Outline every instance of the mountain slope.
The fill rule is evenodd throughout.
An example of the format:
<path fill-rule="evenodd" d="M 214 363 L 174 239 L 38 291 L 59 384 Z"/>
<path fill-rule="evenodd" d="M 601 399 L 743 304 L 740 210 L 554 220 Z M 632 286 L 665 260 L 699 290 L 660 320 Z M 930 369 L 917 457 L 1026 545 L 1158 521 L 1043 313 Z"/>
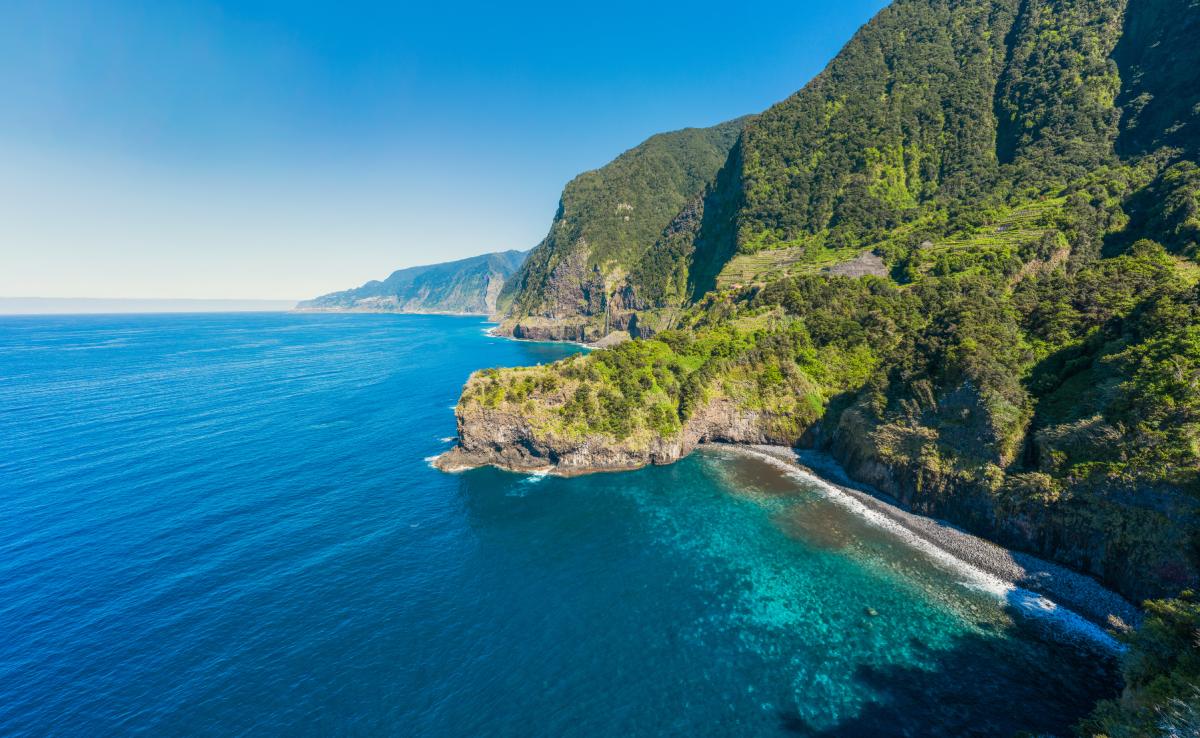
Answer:
<path fill-rule="evenodd" d="M 299 303 L 296 309 L 307 311 L 353 311 L 376 312 L 492 314 L 496 309 L 496 301 L 505 281 L 519 268 L 528 252 L 511 251 L 492 253 L 451 262 L 398 270 L 382 281 L 371 281 L 355 289 L 332 293 Z"/>
<path fill-rule="evenodd" d="M 853 478 L 885 491 L 919 512 L 943 517 L 1011 547 L 1034 552 L 1090 574 L 1130 598 L 1180 597 L 1152 604 L 1149 626 L 1135 639 L 1126 696 L 1098 711 L 1087 734 L 1157 735 L 1168 707 L 1177 715 L 1200 714 L 1200 648 L 1193 637 L 1200 615 L 1191 590 L 1200 584 L 1200 133 L 1199 0 L 898 0 L 860 30 L 822 74 L 796 94 L 748 122 L 723 165 L 620 280 L 607 281 L 594 308 L 611 318 L 618 298 L 637 341 L 544 367 L 479 372 L 469 380 L 457 409 L 460 442 L 448 461 L 587 470 L 672 462 L 706 440 L 813 446 L 833 452 Z M 554 260 L 557 242 L 544 244 L 540 259 Z M 667 276 L 655 285 L 636 274 Z"/>
<path fill-rule="evenodd" d="M 564 188 L 557 214 L 545 239 L 532 251 L 528 260 L 506 287 L 500 301 L 510 319 L 501 325 L 501 331 L 515 336 L 585 340 L 600 338 L 608 312 L 623 312 L 622 291 L 631 284 L 628 278 L 632 268 L 655 243 L 683 206 L 697 197 L 720 168 L 745 121 L 740 119 L 709 128 L 694 128 L 656 135 L 601 168 L 579 175 Z M 639 275 L 643 283 L 657 282 L 659 275 Z"/>
<path fill-rule="evenodd" d="M 845 261 L 896 236 L 899 226 L 915 226 L 890 248 L 908 250 L 966 222 L 961 210 L 1002 203 L 1016 192 L 1048 193 L 1097 166 L 1114 163 L 1120 111 L 1113 104 L 1121 82 L 1112 54 L 1121 36 L 1124 0 L 913 2 L 899 1 L 870 21 L 810 85 L 749 122 L 730 160 L 726 190 L 709 194 L 727 210 L 694 238 L 696 294 L 733 281 L 761 281 Z"/>
<path fill-rule="evenodd" d="M 568 186 L 555 226 L 506 293 L 507 331 L 552 338 L 593 338 L 613 327 L 644 335 L 673 324 L 675 307 L 717 286 L 808 272 L 854 259 L 906 223 L 919 225 L 900 246 L 907 248 L 946 233 L 955 211 L 991 203 L 1025 187 L 1046 193 L 1097 166 L 1115 163 L 1118 136 L 1125 150 L 1163 139 L 1194 146 L 1195 72 L 1190 66 L 1168 76 L 1161 72 L 1175 60 L 1188 61 L 1195 53 L 1186 41 L 1194 0 L 1134 0 L 1134 11 L 1125 14 L 1125 0 L 900 2 L 884 9 L 855 35 L 828 67 L 802 90 L 758 116 L 737 122 L 745 127 L 735 143 L 725 139 L 737 126 L 720 131 L 729 156 L 722 165 L 710 162 L 704 177 L 658 201 L 682 203 L 672 218 L 663 212 L 640 222 L 637 236 L 625 241 L 597 225 L 621 221 L 622 193 L 658 180 L 677 163 L 637 154 L 681 135 L 657 136 L 597 172 L 587 173 Z"/>

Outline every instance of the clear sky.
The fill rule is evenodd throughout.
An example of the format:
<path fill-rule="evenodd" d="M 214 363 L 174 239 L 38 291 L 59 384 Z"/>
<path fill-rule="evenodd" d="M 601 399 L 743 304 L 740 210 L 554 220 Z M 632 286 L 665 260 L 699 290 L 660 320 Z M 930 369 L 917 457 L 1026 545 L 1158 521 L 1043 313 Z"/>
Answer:
<path fill-rule="evenodd" d="M 797 90 L 823 67 L 858 27 L 887 3 L 882 0 L 705 2 L 495 3 L 272 0 L 6 0 L 0 4 L 0 296 L 297 299 L 356 285 L 401 267 L 535 245 L 546 233 L 562 186 L 579 172 L 602 165 L 655 132 L 711 124 L 763 109 Z"/>

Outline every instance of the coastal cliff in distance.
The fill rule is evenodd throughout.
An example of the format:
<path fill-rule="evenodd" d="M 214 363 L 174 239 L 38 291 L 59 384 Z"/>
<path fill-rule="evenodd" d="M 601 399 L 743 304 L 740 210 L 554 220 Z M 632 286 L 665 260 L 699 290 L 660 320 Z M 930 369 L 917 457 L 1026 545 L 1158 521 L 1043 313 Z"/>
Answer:
<path fill-rule="evenodd" d="M 809 447 L 832 453 L 851 478 L 889 494 L 916 512 L 949 520 L 981 536 L 1086 573 L 1133 600 L 1147 602 L 1148 623 L 1134 639 L 1123 698 L 1100 707 L 1083 735 L 1157 736 L 1171 695 L 1200 715 L 1199 663 L 1200 602 L 1192 592 L 1200 586 L 1200 43 L 1200 3 L 1195 0 L 896 0 L 856 33 L 825 70 L 796 94 L 739 124 L 724 160 L 673 193 L 678 212 L 648 221 L 639 241 L 601 240 L 624 223 L 630 180 L 600 178 L 603 208 L 573 210 L 567 192 L 551 233 L 504 292 L 502 332 L 518 337 L 591 340 L 617 330 L 637 339 L 547 366 L 476 372 L 457 405 L 459 444 L 437 461 L 447 471 L 477 465 L 577 473 L 673 462 L 705 439 Z M 581 234 L 578 214 L 598 213 L 616 228 Z"/>
<path fill-rule="evenodd" d="M 676 255 L 663 245 L 669 241 L 681 212 L 693 212 L 728 156 L 747 119 L 741 118 L 707 128 L 690 128 L 653 136 L 599 169 L 580 174 L 565 186 L 547 237 L 532 250 L 527 261 L 506 285 L 499 301 L 503 320 L 496 333 L 519 338 L 595 342 L 616 331 L 638 334 L 636 311 L 641 311 L 643 333 L 649 334 L 650 307 L 678 308 L 688 301 L 687 254 Z"/>
<path fill-rule="evenodd" d="M 371 281 L 357 288 L 328 294 L 298 304 L 295 310 L 310 312 L 377 312 L 470 314 L 491 315 L 496 311 L 497 299 L 505 282 L 523 263 L 528 252 L 510 250 L 444 263 L 398 270 L 382 281 Z"/>

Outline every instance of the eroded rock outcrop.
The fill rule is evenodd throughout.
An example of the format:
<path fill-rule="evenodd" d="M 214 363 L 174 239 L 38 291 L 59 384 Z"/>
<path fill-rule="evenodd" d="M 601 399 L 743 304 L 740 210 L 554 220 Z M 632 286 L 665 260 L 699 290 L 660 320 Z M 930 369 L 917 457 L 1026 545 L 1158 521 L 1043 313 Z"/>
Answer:
<path fill-rule="evenodd" d="M 701 443 L 714 442 L 756 444 L 792 445 L 798 440 L 778 432 L 776 419 L 771 413 L 743 408 L 727 398 L 717 398 L 707 404 L 686 423 L 679 432 L 671 436 L 639 435 L 619 440 L 599 434 L 578 436 L 551 430 L 526 413 L 505 405 L 490 407 L 484 402 L 460 403 L 456 410 L 458 425 L 458 445 L 435 460 L 435 465 L 446 472 L 488 465 L 519 471 L 549 471 L 560 474 L 576 474 L 633 469 L 652 464 L 660 465 L 672 463 L 689 454 Z M 561 393 L 559 401 L 566 402 L 566 393 Z"/>

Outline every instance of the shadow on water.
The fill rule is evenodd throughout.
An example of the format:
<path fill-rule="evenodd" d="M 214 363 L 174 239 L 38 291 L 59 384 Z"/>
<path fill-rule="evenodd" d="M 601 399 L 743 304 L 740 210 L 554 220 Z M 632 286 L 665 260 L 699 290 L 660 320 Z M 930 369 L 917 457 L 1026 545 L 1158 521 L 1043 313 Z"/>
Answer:
<path fill-rule="evenodd" d="M 852 738 L 871 736 L 958 736 L 1073 735 L 1073 728 L 1090 710 L 1097 700 L 1114 697 L 1119 685 L 1115 658 L 1075 645 L 1061 645 L 1050 662 L 1014 657 L 1018 649 L 1028 648 L 1028 640 L 1052 637 L 1045 626 L 1023 620 L 1013 601 L 1005 608 L 1017 624 L 1006 634 L 971 633 L 955 637 L 950 648 L 932 649 L 914 640 L 910 644 L 922 665 L 861 666 L 854 675 L 855 681 L 876 698 L 856 714 L 831 727 L 815 727 L 795 712 L 780 712 L 779 719 L 783 732 L 810 738 Z"/>

